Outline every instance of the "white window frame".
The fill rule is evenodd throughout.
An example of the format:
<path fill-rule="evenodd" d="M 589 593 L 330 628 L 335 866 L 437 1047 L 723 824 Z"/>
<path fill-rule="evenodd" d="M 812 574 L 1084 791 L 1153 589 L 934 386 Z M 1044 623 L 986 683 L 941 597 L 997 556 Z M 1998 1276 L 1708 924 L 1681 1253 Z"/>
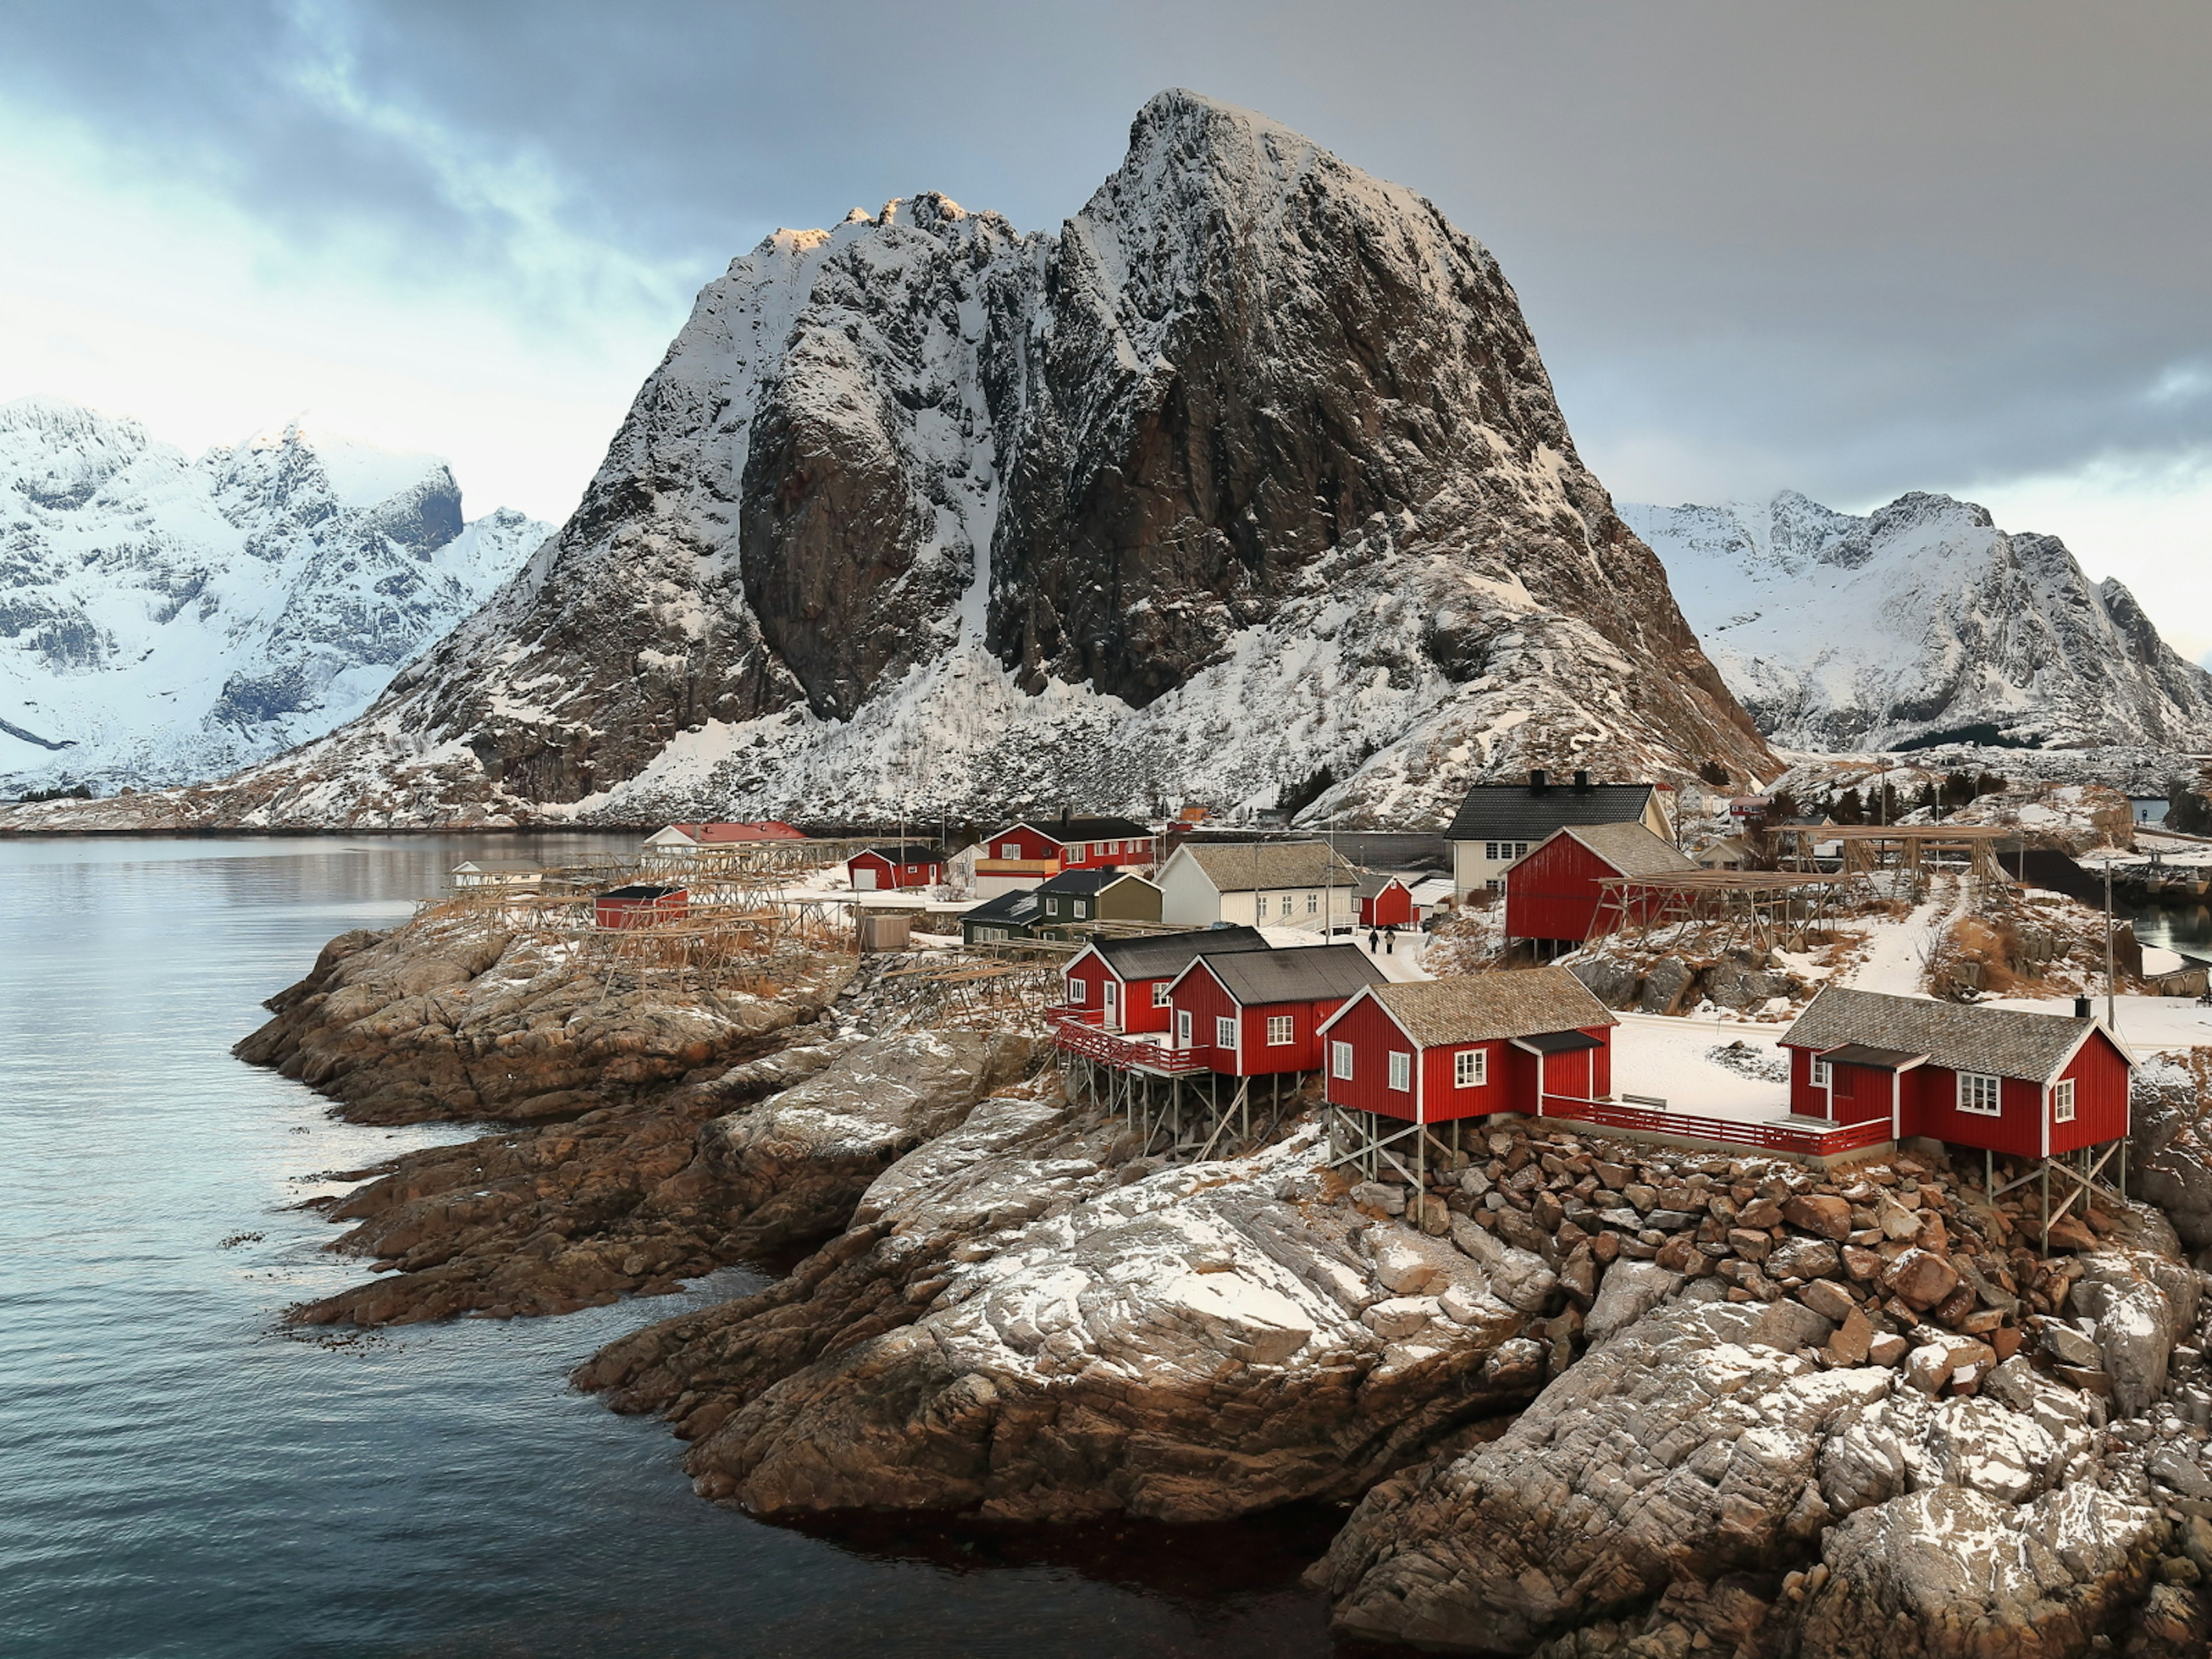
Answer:
<path fill-rule="evenodd" d="M 1351 1042 L 1336 1039 L 1331 1043 L 1332 1073 L 1339 1079 L 1349 1080 L 1353 1078 L 1354 1048 Z"/>
<path fill-rule="evenodd" d="M 1513 857 L 1516 860 L 1527 856 L 1529 850 L 1529 843 L 1524 842 L 1516 842 L 1514 846 Z"/>
<path fill-rule="evenodd" d="M 1396 1091 L 1410 1092 L 1412 1085 L 1412 1055 L 1408 1051 L 1391 1050 L 1389 1054 L 1389 1087 Z"/>
<path fill-rule="evenodd" d="M 1486 880 L 1485 886 L 1486 890 L 1492 892 L 1498 892 L 1503 890 L 1504 885 L 1501 878 L 1492 878 Z"/>
<path fill-rule="evenodd" d="M 1216 1015 L 1213 1047 L 1232 1050 L 1237 1048 L 1237 1020 L 1233 1017 Z"/>
<path fill-rule="evenodd" d="M 1998 1075 L 1961 1072 L 1956 1074 L 1956 1108 L 1963 1114 L 1993 1117 L 2001 1116 L 2002 1109 L 2002 1079 Z"/>
<path fill-rule="evenodd" d="M 1083 919 L 1088 916 L 1088 901 L 1080 898 L 1072 901 L 1073 916 L 1077 919 Z"/>
<path fill-rule="evenodd" d="M 1064 981 L 1066 991 L 1066 1000 L 1071 1006 L 1086 1006 L 1088 982 L 1080 977 L 1067 976 Z"/>
<path fill-rule="evenodd" d="M 1188 1010 L 1177 1009 L 1175 1015 L 1176 1046 L 1181 1048 L 1188 1048 L 1193 1046 L 1192 1015 Z"/>
<path fill-rule="evenodd" d="M 1320 894 L 1310 891 L 1306 896 L 1306 915 L 1314 915 L 1318 914 L 1320 906 Z"/>
<path fill-rule="evenodd" d="M 1285 893 L 1281 898 L 1281 915 L 1284 919 L 1288 919 L 1293 915 L 1293 896 Z"/>
<path fill-rule="evenodd" d="M 1170 1003 L 1169 981 L 1158 979 L 1152 983 L 1152 1006 L 1158 1008 L 1168 1007 Z"/>
<path fill-rule="evenodd" d="M 1810 1063 L 1810 1084 L 1812 1087 L 1825 1089 L 1832 1086 L 1832 1078 L 1831 1062 L 1825 1058 L 1816 1055 L 1812 1058 Z"/>
<path fill-rule="evenodd" d="M 1501 860 L 1500 848 L 1501 843 L 1493 841 L 1486 843 L 1486 861 L 1498 862 Z"/>
<path fill-rule="evenodd" d="M 1021 856 L 1019 843 L 1009 842 L 1000 844 L 1000 856 L 1002 860 L 1018 860 Z"/>
<path fill-rule="evenodd" d="M 1480 1048 L 1459 1050 L 1454 1056 L 1454 1071 L 1455 1086 L 1458 1088 L 1480 1087 L 1486 1085 L 1488 1050 Z"/>
<path fill-rule="evenodd" d="M 984 926 L 977 927 L 975 935 L 977 942 L 1001 942 L 1007 939 L 1006 930 L 1000 927 Z"/>
<path fill-rule="evenodd" d="M 1296 1040 L 1294 1018 L 1287 1015 L 1267 1017 L 1267 1046 L 1282 1046 L 1294 1043 Z"/>
<path fill-rule="evenodd" d="M 2052 1120 L 2054 1123 L 2070 1123 L 2076 1120 L 2076 1091 L 2075 1079 L 2063 1079 L 2054 1084 L 2052 1093 Z"/>

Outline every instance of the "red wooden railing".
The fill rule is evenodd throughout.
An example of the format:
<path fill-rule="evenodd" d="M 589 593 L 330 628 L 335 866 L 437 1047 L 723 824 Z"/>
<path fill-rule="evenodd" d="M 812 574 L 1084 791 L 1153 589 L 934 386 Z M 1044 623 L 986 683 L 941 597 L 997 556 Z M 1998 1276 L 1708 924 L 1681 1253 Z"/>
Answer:
<path fill-rule="evenodd" d="M 1829 1156 L 1885 1142 L 1891 1139 L 1888 1121 L 1881 1119 L 1821 1131 L 1774 1122 L 1744 1122 L 1547 1094 L 1541 1105 L 1544 1116 L 1570 1119 L 1598 1127 L 1635 1129 L 1719 1143 L 1812 1155 Z"/>
<path fill-rule="evenodd" d="M 1096 1011 L 1060 1007 L 1047 1010 L 1055 1045 L 1065 1051 L 1121 1069 L 1141 1068 L 1173 1076 L 1206 1069 L 1194 1050 L 1173 1048 L 1164 1042 L 1133 1040 L 1098 1029 Z"/>

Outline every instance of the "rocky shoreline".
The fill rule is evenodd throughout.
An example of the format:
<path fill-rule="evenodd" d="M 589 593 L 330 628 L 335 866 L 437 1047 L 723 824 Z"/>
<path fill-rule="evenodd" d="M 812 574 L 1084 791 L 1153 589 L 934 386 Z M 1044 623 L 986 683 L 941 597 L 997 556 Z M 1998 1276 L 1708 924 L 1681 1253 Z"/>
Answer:
<path fill-rule="evenodd" d="M 2203 1278 L 2187 1255 L 2211 1206 L 2197 1136 L 2203 1090 L 2173 1066 L 2150 1078 L 2142 1132 L 2185 1241 L 2157 1207 L 2106 1200 L 2041 1249 L 2021 1212 L 1935 1150 L 1837 1171 L 1608 1140 L 1558 1123 L 1492 1120 L 1418 1193 L 1326 1170 L 1310 1121 L 1253 1154 L 1193 1164 L 1065 1093 L 1040 1039 L 1001 1030 L 907 1028 L 849 963 L 825 957 L 748 994 L 620 990 L 526 939 L 462 936 L 423 924 L 337 939 L 240 1054 L 303 1079 L 365 1121 L 489 1121 L 495 1133 L 398 1159 L 327 1208 L 375 1273 L 297 1318 L 363 1324 L 550 1313 L 665 1291 L 720 1264 L 797 1262 L 757 1293 L 645 1326 L 587 1359 L 574 1379 L 617 1409 L 668 1419 L 701 1495 L 787 1520 L 875 1509 L 1062 1523 L 1117 1514 L 1197 1523 L 1317 1501 L 1352 1506 L 1311 1579 L 1347 1638 L 1555 1656 L 2201 1655 L 2212 1620 L 2212 1480 Z"/>

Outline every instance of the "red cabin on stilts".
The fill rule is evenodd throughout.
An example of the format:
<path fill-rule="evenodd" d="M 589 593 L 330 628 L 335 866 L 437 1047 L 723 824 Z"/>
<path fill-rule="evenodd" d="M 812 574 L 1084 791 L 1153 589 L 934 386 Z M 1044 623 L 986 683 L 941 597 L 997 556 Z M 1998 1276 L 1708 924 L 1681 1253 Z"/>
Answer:
<path fill-rule="evenodd" d="M 1195 1053 L 1206 1067 L 1223 1075 L 1243 1078 L 1313 1071 L 1321 1066 L 1319 1026 L 1362 987 L 1382 981 L 1382 970 L 1363 952 L 1351 945 L 1199 955 L 1170 982 L 1171 1046 Z"/>
<path fill-rule="evenodd" d="M 1603 878 L 1656 875 L 1694 871 L 1699 866 L 1639 822 L 1565 827 L 1559 830 L 1508 869 L 1504 876 L 1506 938 L 1550 944 L 1582 943 L 1590 936 L 1604 898 Z M 1613 923 L 1653 920 L 1662 900 L 1640 896 L 1630 899 L 1627 916 L 1613 913 Z"/>

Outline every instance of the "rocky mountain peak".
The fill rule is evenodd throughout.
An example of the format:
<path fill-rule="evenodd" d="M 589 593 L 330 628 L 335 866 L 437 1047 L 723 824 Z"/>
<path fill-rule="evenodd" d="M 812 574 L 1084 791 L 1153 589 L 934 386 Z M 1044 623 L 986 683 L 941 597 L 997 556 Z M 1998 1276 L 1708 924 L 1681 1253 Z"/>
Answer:
<path fill-rule="evenodd" d="M 780 230 L 709 284 L 624 421 L 570 523 L 489 607 L 396 680 L 372 719 L 237 785 L 236 811 L 313 776 L 323 799 L 434 821 L 459 813 L 978 812 L 1065 799 L 1133 811 L 1181 799 L 1267 805 L 1296 791 L 1317 815 L 1441 819 L 1468 781 L 1528 765 L 1684 776 L 1706 758 L 1756 775 L 1775 765 L 1675 611 L 1662 571 L 1578 459 L 1516 297 L 1489 252 L 1414 193 L 1374 179 L 1265 117 L 1176 90 L 1139 112 L 1126 159 L 1057 234 L 1019 234 L 1003 218 L 926 191 L 823 230 Z"/>

